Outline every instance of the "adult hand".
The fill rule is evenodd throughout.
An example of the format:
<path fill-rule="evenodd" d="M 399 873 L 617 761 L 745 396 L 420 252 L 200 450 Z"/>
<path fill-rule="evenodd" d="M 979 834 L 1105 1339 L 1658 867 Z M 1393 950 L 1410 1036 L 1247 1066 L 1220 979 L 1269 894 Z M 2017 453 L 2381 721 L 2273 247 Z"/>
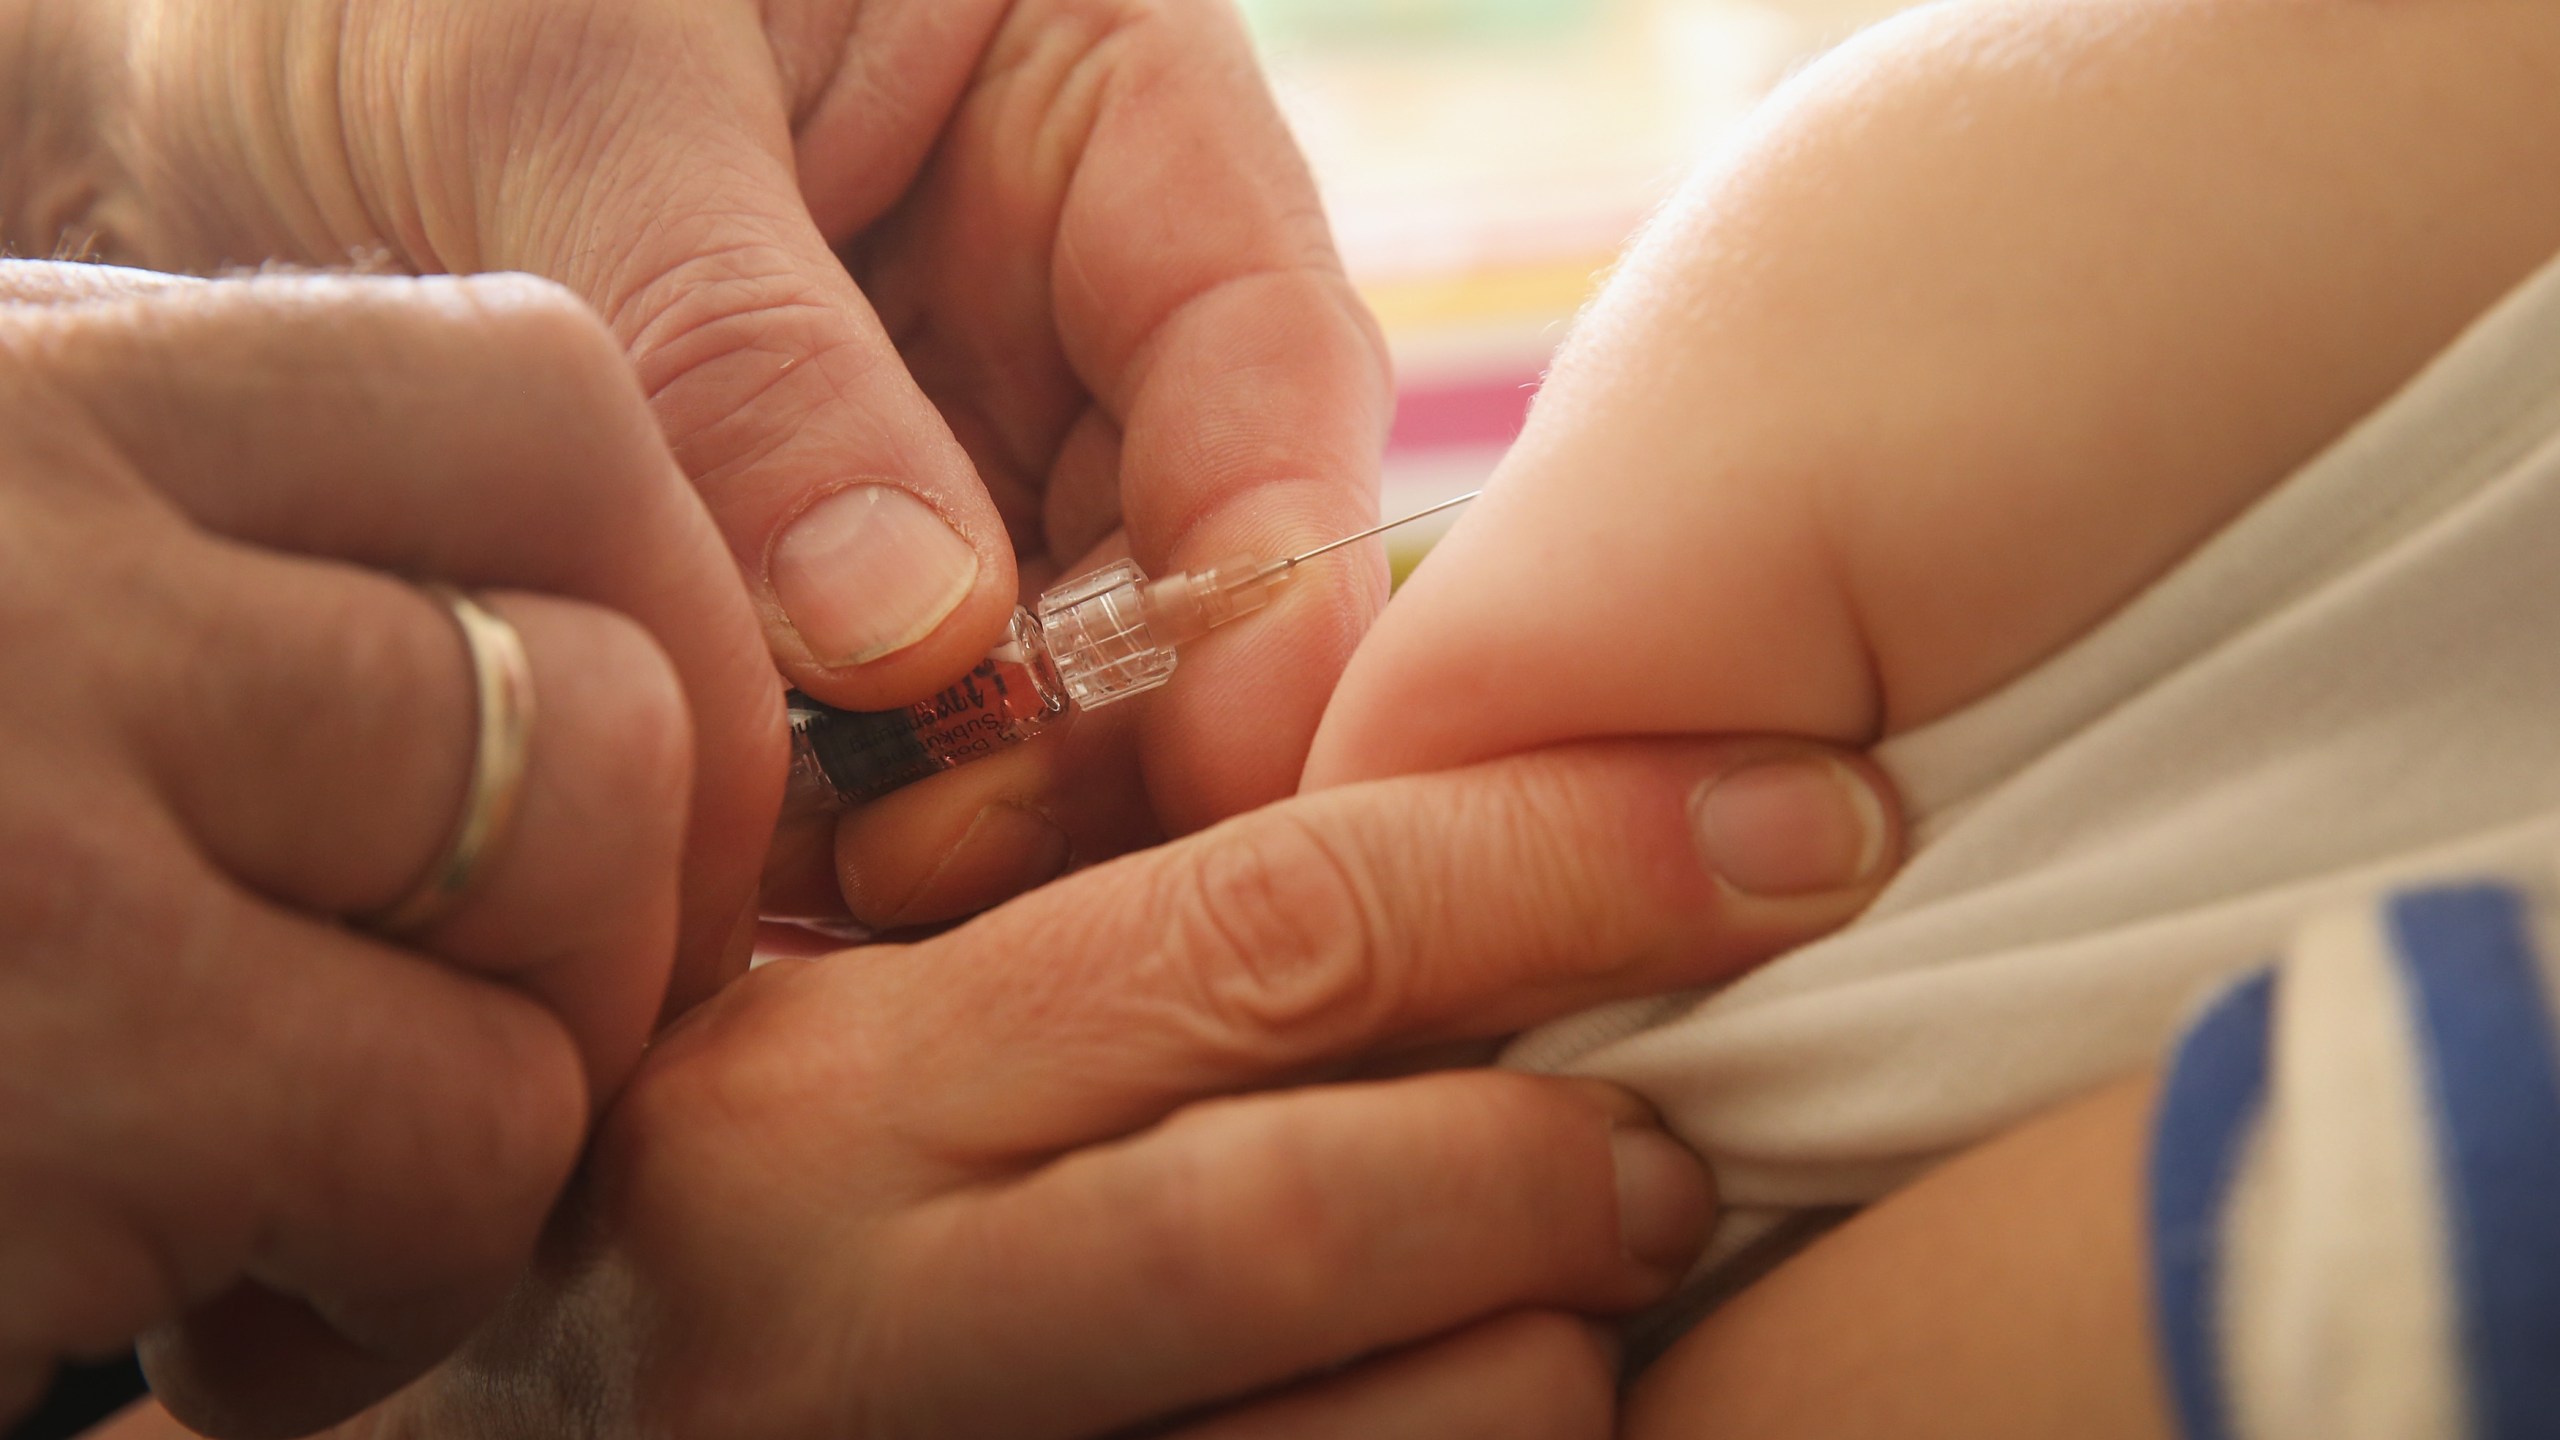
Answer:
<path fill-rule="evenodd" d="M 1882 877 L 1850 872 L 1892 842 L 1824 847 L 1883 808 L 1851 790 L 1872 773 L 1776 742 L 1611 742 L 1300 798 L 1060 882 L 932 941 L 767 965 L 666 1034 L 598 1134 L 581 1197 L 540 1275 L 471 1350 L 353 1431 L 375 1437 L 1072 1437 L 1146 1424 L 1190 1440 L 1387 1435 L 1502 1440 L 1606 1434 L 1614 1367 L 1583 1322 L 1659 1298 L 1683 1271 L 1712 1211 L 1705 1175 L 1631 1103 L 1586 1083 L 1474 1070 L 1257 1094 L 1274 1084 L 1343 1079 L 1357 1056 L 1501 1033 L 1595 1001 L 1712 981 L 1847 919 Z M 1792 895 L 1746 894 L 1729 882 L 1763 848 L 1796 853 Z M 1210 1417 L 1201 1407 L 1261 1395 L 1258 1409 Z"/>
<path fill-rule="evenodd" d="M 727 930 L 746 914 L 781 735 L 774 687 L 722 546 L 658 437 L 620 351 L 573 297 L 541 281 L 175 280 L 81 267 L 0 264 L 0 935 L 0 1414 L 62 1355 L 125 1344 L 145 1326 L 174 1321 L 155 1366 L 203 1413 L 334 1419 L 415 1376 L 471 1330 L 519 1276 L 599 1102 L 625 1080 L 660 1009 L 683 903 Z M 523 637 L 536 701 L 522 804 L 457 910 L 398 944 L 343 923 L 400 897 L 446 846 L 472 764 L 478 696 L 453 614 L 398 575 L 470 587 Z M 686 816 L 698 762 L 707 794 Z"/>
<path fill-rule="evenodd" d="M 786 675 L 820 699 L 864 709 L 917 700 L 956 679 L 994 644 L 1020 592 L 1123 544 L 1152 570 L 1288 551 L 1368 524 L 1387 401 L 1382 350 L 1338 268 L 1313 188 L 1266 93 L 1241 24 L 1223 0 L 736 0 L 634 5 L 625 0 L 239 0 L 6 0 L 87 28 L 97 125 L 116 146 L 20 244 L 48 246 L 66 225 L 143 264 L 181 268 L 370 256 L 411 272 L 520 269 L 561 279 L 604 313 L 636 362 L 666 433 L 729 538 Z M 1083 726 L 1071 761 L 1041 751 L 849 827 L 842 841 L 866 920 L 911 921 L 956 914 L 1083 858 L 1203 824 L 1291 792 L 1326 693 L 1386 591 L 1375 559 L 1329 561 L 1248 630 L 1201 644 L 1137 722 Z"/>

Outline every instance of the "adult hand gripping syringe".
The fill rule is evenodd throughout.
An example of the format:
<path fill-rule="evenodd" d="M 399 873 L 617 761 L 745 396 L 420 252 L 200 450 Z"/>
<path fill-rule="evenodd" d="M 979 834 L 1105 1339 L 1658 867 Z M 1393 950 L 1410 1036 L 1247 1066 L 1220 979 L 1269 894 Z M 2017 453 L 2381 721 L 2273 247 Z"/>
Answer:
<path fill-rule="evenodd" d="M 922 703 L 880 712 L 841 711 L 794 691 L 788 698 L 793 748 L 788 810 L 795 813 L 861 804 L 922 779 L 1000 752 L 1062 723 L 1078 711 L 1097 709 L 1156 688 L 1172 678 L 1179 646 L 1265 606 L 1306 561 L 1477 498 L 1475 491 L 1290 557 L 1263 561 L 1240 557 L 1206 570 L 1149 578 L 1133 561 L 1123 560 L 1059 583 L 1013 615 L 1007 638 L 961 681 Z"/>

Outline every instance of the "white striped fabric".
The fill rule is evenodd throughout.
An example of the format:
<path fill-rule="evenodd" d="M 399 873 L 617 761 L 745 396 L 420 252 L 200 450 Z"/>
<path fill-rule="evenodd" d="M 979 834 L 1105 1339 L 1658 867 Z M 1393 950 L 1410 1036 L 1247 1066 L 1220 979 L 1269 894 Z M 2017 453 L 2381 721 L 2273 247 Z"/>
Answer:
<path fill-rule="evenodd" d="M 2540 884 L 2452 885 L 2394 895 L 2310 922 L 2275 967 L 2228 990 L 2186 1034 L 2164 1089 L 2152 1158 L 2153 1263 L 2162 1349 L 2189 1440 L 2515 1440 L 2560 1435 L 2560 1050 L 2560 944 L 2553 944 Z"/>

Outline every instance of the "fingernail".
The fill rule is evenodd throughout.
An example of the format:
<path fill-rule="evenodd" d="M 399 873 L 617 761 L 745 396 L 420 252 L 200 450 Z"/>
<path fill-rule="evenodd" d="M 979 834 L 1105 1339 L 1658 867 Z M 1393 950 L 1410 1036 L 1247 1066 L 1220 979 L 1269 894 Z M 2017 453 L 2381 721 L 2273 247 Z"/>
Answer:
<path fill-rule="evenodd" d="M 1885 859 L 1890 827 L 1884 803 L 1860 771 L 1830 757 L 1804 756 L 1749 765 L 1704 782 L 1691 797 L 1690 814 L 1701 859 L 1732 889 L 1748 895 L 1775 897 L 1812 894 L 1852 887 L 1872 877 Z"/>
<path fill-rule="evenodd" d="M 956 609 L 975 587 L 980 562 L 975 550 L 934 511 L 901 489 L 871 483 L 846 489 L 821 499 L 797 519 L 772 550 L 768 578 L 777 599 L 817 663 L 832 667 L 858 665 L 879 659 L 922 640 Z"/>
<path fill-rule="evenodd" d="M 1701 1248 L 1713 1213 L 1712 1190 L 1703 1165 L 1693 1154 L 1666 1133 L 1645 1125 L 1615 1129 L 1611 1141 L 1616 1178 L 1622 1248 L 1633 1260 L 1661 1270 L 1685 1269 Z"/>

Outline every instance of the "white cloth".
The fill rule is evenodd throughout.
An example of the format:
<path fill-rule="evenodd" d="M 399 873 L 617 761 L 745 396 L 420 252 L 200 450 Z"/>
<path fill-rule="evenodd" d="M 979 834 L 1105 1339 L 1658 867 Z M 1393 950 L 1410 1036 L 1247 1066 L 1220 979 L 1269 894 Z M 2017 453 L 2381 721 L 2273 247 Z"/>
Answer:
<path fill-rule="evenodd" d="M 2100 627 L 2000 693 L 1880 748 L 1918 823 L 1911 862 L 1859 923 L 1711 993 L 1608 1006 L 1522 1036 L 1505 1059 L 1525 1068 L 1604 1076 L 1646 1095 L 1716 1167 L 1729 1209 L 1709 1264 L 1798 1209 L 1869 1202 L 1949 1155 L 2091 1086 L 2161 1059 L 2186 1016 L 2223 981 L 2274 956 L 2303 917 L 2416 878 L 2503 870 L 2560 851 L 2560 261 L 2510 295 L 2383 407 Z"/>

